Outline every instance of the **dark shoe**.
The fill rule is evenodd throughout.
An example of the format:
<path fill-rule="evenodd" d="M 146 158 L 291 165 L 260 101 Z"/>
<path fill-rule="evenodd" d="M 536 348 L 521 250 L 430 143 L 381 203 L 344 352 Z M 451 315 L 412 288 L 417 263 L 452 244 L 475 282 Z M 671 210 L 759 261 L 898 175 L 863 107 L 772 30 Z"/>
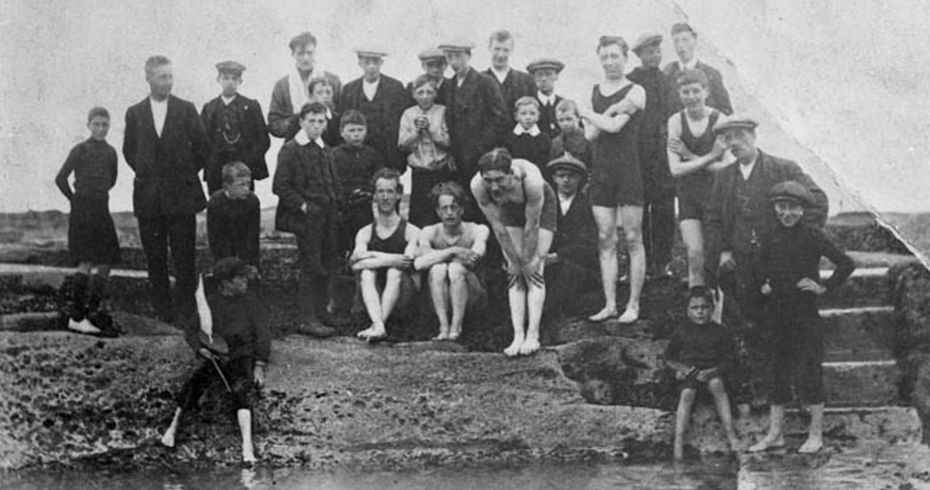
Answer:
<path fill-rule="evenodd" d="M 324 325 L 319 321 L 314 319 L 302 324 L 298 326 L 297 333 L 317 338 L 326 338 L 335 335 L 336 330 L 330 327 Z"/>

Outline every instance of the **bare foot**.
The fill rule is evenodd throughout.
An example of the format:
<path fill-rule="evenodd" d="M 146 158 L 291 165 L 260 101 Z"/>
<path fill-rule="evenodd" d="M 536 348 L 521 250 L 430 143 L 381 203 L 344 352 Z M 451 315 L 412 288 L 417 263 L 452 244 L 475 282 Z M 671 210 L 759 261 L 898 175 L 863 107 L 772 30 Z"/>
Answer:
<path fill-rule="evenodd" d="M 453 341 L 458 340 L 461 335 L 462 330 L 462 326 L 452 326 L 448 335 L 448 338 Z"/>
<path fill-rule="evenodd" d="M 512 344 L 503 351 L 506 356 L 511 357 L 515 356 L 520 354 L 521 346 L 523 345 L 524 339 L 520 338 L 515 338 Z"/>
<path fill-rule="evenodd" d="M 164 446 L 172 449 L 175 445 L 175 433 L 172 431 L 168 431 L 160 438 L 160 443 Z"/>
<path fill-rule="evenodd" d="M 605 306 L 603 309 L 594 315 L 590 316 L 588 319 L 593 322 L 601 322 L 609 319 L 617 315 L 617 311 L 615 307 L 613 308 Z"/>
<path fill-rule="evenodd" d="M 798 453 L 805 454 L 813 454 L 819 452 L 823 447 L 822 438 L 814 437 L 809 437 L 802 446 L 798 449 Z"/>
<path fill-rule="evenodd" d="M 361 331 L 356 334 L 357 338 L 364 340 L 368 340 L 371 335 L 376 331 L 376 327 L 373 325 L 367 329 Z"/>
<path fill-rule="evenodd" d="M 251 447 L 243 447 L 242 452 L 242 462 L 251 465 L 256 464 L 257 460 Z"/>
<path fill-rule="evenodd" d="M 747 451 L 751 453 L 760 452 L 770 449 L 780 448 L 785 446 L 785 441 L 781 435 L 775 436 L 767 436 L 765 438 L 748 448 Z"/>
<path fill-rule="evenodd" d="M 639 317 L 639 312 L 638 308 L 633 308 L 628 306 L 624 312 L 619 318 L 619 323 L 624 324 L 629 324 L 633 323 L 637 321 Z"/>
<path fill-rule="evenodd" d="M 387 337 L 387 333 L 383 324 L 374 325 L 369 329 L 370 331 L 367 336 L 366 340 L 371 341 L 379 340 Z"/>
<path fill-rule="evenodd" d="M 526 339 L 521 346 L 519 350 L 519 354 L 524 355 L 528 355 L 532 354 L 536 352 L 540 349 L 540 345 L 538 340 Z"/>

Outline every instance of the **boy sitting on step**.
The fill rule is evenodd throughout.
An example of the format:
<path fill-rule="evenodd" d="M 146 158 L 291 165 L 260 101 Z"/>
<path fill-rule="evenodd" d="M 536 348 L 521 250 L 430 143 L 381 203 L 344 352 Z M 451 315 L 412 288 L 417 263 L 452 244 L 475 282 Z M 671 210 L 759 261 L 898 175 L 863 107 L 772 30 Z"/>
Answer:
<path fill-rule="evenodd" d="M 792 400 L 792 383 L 796 393 L 808 406 L 810 421 L 808 438 L 799 449 L 799 453 L 817 453 L 822 447 L 822 428 L 824 408 L 824 395 L 822 375 L 823 350 L 823 330 L 817 304 L 817 297 L 841 285 L 852 273 L 855 267 L 852 259 L 833 244 L 822 230 L 801 222 L 805 209 L 813 204 L 814 198 L 805 186 L 795 181 L 784 181 L 773 186 L 769 194 L 779 224 L 761 239 L 761 293 L 767 297 L 766 314 L 773 375 L 770 397 L 770 425 L 766 437 L 748 449 L 751 453 L 785 446 L 782 431 L 785 412 L 784 405 Z M 821 257 L 827 257 L 837 268 L 827 280 L 819 282 L 819 269 Z"/>
<path fill-rule="evenodd" d="M 674 372 L 681 390 L 676 419 L 673 454 L 676 461 L 683 459 L 684 438 L 698 388 L 705 384 L 712 395 L 731 449 L 736 451 L 740 445 L 733 426 L 730 404 L 724 383 L 725 376 L 731 371 L 736 359 L 736 349 L 731 334 L 721 325 L 711 320 L 714 304 L 713 292 L 701 286 L 690 288 L 687 311 L 687 322 L 676 329 L 671 338 L 666 354 L 666 363 Z"/>

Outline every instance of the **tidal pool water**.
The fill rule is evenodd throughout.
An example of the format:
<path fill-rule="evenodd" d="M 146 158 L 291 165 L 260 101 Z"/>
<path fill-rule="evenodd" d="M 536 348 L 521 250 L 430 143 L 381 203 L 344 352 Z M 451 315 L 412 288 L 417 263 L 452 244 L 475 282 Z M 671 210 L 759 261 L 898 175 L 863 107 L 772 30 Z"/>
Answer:
<path fill-rule="evenodd" d="M 491 489 L 546 490 L 563 489 L 574 490 L 627 489 L 656 490 L 735 489 L 737 485 L 737 464 L 734 460 L 704 461 L 699 463 L 676 466 L 669 464 L 636 465 L 632 464 L 571 464 L 535 465 L 519 467 L 466 467 L 397 472 L 363 472 L 341 471 L 333 473 L 312 472 L 299 468 L 277 469 L 262 468 L 250 469 L 218 468 L 214 470 L 167 469 L 124 472 L 96 472 L 80 470 L 55 470 L 0 474 L 0 488 L 11 490 L 89 490 L 93 489 L 224 490 L 304 489 L 325 490 L 391 490 L 395 489 L 434 490 L 487 490 Z"/>

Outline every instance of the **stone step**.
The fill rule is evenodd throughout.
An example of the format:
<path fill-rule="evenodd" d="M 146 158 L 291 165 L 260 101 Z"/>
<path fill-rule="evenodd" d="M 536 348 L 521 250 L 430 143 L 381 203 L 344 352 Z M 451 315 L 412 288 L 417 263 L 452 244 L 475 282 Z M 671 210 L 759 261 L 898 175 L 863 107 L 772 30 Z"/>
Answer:
<path fill-rule="evenodd" d="M 822 308 L 841 308 L 857 306 L 875 306 L 886 305 L 890 303 L 891 283 L 888 277 L 888 267 L 867 267 L 856 269 L 848 280 L 838 289 L 822 296 L 818 301 Z M 832 274 L 832 270 L 822 269 L 820 275 L 822 280 L 827 278 Z"/>
<path fill-rule="evenodd" d="M 888 360 L 894 358 L 896 322 L 895 309 L 890 306 L 865 307 L 834 309 L 825 309 L 820 312 L 824 320 L 824 331 L 825 357 L 827 361 L 861 361 Z"/>
<path fill-rule="evenodd" d="M 25 264 L 5 263 L 0 263 L 0 276 L 5 280 L 4 285 L 8 287 L 38 288 L 49 287 L 56 289 L 60 288 L 66 279 L 75 273 L 75 268 L 57 267 Z M 140 280 L 147 280 L 147 271 L 115 269 L 110 271 L 110 277 Z"/>
<path fill-rule="evenodd" d="M 835 407 L 852 406 L 875 406 L 894 405 L 900 401 L 899 388 L 902 377 L 902 373 L 895 360 L 873 361 L 826 362 L 822 363 L 823 368 L 825 393 L 827 405 Z"/>

